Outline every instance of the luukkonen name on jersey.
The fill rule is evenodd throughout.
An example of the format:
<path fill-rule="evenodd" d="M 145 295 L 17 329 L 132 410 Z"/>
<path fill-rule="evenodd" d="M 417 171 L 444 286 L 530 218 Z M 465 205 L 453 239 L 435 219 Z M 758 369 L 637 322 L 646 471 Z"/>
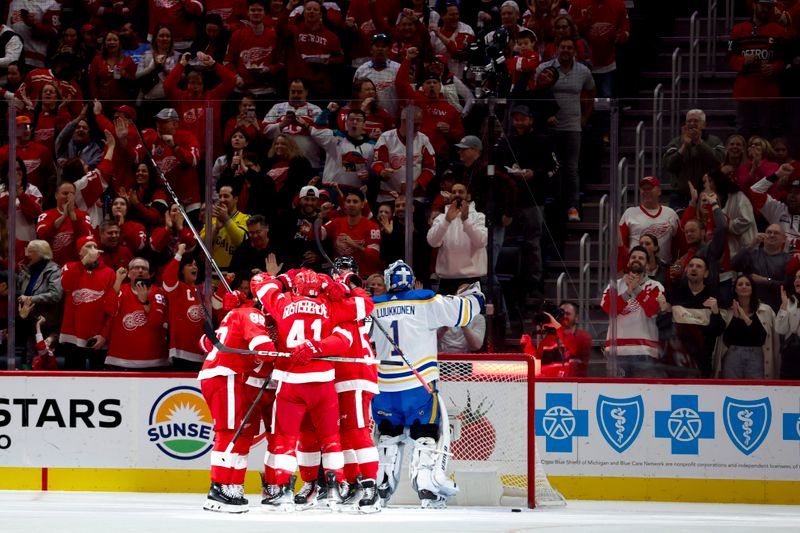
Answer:
<path fill-rule="evenodd" d="M 390 307 L 376 307 L 375 313 L 378 319 L 379 318 L 390 316 L 401 315 L 415 315 L 415 306 L 411 305 L 394 305 Z"/>

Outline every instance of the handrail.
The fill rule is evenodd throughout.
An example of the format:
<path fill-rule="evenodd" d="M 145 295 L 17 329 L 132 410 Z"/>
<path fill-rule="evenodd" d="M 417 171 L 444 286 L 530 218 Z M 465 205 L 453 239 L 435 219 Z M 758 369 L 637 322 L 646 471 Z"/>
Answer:
<path fill-rule="evenodd" d="M 579 258 L 580 262 L 579 283 L 579 294 L 580 316 L 583 324 L 588 324 L 588 296 L 590 289 L 591 266 L 590 261 L 590 237 L 588 233 L 584 233 L 580 241 Z"/>
<path fill-rule="evenodd" d="M 559 306 L 561 302 L 565 301 L 564 290 L 564 285 L 566 280 L 567 272 L 562 272 L 558 277 L 556 283 L 556 302 Z"/>
<path fill-rule="evenodd" d="M 599 264 L 597 274 L 597 293 L 600 293 L 608 281 L 609 253 L 610 242 L 609 235 L 610 226 L 609 198 L 608 194 L 604 194 L 599 201 L 599 213 L 598 220 L 599 224 L 598 241 Z"/>
<path fill-rule="evenodd" d="M 718 21 L 718 0 L 708 0 L 707 18 L 706 51 L 706 67 L 710 72 L 712 76 L 716 76 L 716 61 L 717 43 Z"/>
<path fill-rule="evenodd" d="M 676 48 L 673 52 L 672 57 L 672 84 L 670 98 L 670 138 L 677 136 L 678 130 L 681 93 L 683 77 L 682 68 L 682 58 L 680 48 Z"/>
<path fill-rule="evenodd" d="M 623 210 L 628 207 L 628 193 L 630 189 L 629 178 L 629 164 L 626 156 L 619 159 L 618 168 L 618 177 L 620 185 L 620 192 L 619 196 L 620 200 L 620 210 Z"/>
<path fill-rule="evenodd" d="M 699 12 L 695 11 L 690 18 L 689 69 L 689 107 L 696 107 L 698 97 L 699 65 L 699 49 L 700 45 L 699 28 Z"/>
<path fill-rule="evenodd" d="M 659 83 L 655 88 L 653 92 L 652 132 L 653 131 L 651 147 L 651 174 L 657 176 L 660 174 L 660 152 L 662 144 L 663 136 L 664 106 L 664 90 L 663 85 Z"/>
<path fill-rule="evenodd" d="M 637 184 L 644 177 L 645 171 L 645 157 L 647 149 L 645 142 L 645 125 L 644 121 L 640 121 L 637 125 L 635 132 L 635 148 L 634 171 L 634 184 Z M 635 187 L 635 203 L 639 204 L 639 191 L 638 187 Z"/>
<path fill-rule="evenodd" d="M 730 29 L 733 27 L 734 19 L 734 0 L 726 0 L 725 11 L 725 28 Z"/>

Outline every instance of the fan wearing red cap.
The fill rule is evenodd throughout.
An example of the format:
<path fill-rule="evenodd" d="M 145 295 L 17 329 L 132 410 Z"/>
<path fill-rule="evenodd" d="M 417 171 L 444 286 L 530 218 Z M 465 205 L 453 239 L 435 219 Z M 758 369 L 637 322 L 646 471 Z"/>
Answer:
<path fill-rule="evenodd" d="M 661 191 L 661 182 L 656 176 L 647 176 L 640 179 L 639 186 L 640 205 L 628 208 L 623 214 L 619 223 L 621 239 L 619 243 L 618 264 L 621 271 L 628 263 L 628 251 L 634 247 L 640 245 L 640 239 L 645 233 L 655 236 L 658 242 L 658 259 L 664 262 L 671 263 L 672 240 L 678 231 L 680 219 L 675 211 L 667 206 L 662 206 L 660 201 Z"/>

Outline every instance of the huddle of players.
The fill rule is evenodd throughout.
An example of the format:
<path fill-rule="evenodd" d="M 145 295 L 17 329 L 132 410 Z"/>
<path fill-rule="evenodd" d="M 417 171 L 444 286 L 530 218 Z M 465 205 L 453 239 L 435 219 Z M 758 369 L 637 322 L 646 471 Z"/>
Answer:
<path fill-rule="evenodd" d="M 360 287 L 355 261 L 347 257 L 335 260 L 334 279 L 304 268 L 280 275 L 258 274 L 251 281 L 251 290 L 264 312 L 236 290 L 225 298 L 227 313 L 215 334 L 223 345 L 240 350 L 292 353 L 290 357 L 234 354 L 218 350 L 205 336 L 200 341 L 208 356 L 197 379 L 214 419 L 215 438 L 211 456 L 211 487 L 203 509 L 233 513 L 247 512 L 248 503 L 243 494 L 248 453 L 262 421 L 269 432 L 264 463 L 262 503 L 269 509 L 286 510 L 312 508 L 322 501 L 332 509 L 350 509 L 367 513 L 376 512 L 391 498 L 399 479 L 404 443 L 415 445 L 410 470 L 413 485 L 425 507 L 442 506 L 458 490 L 446 476 L 447 431 L 441 432 L 440 423 L 448 420 L 434 391 L 439 372 L 436 363 L 436 329 L 441 325 L 465 324 L 483 307 L 483 296 L 478 289 L 463 297 L 443 297 L 426 290 L 415 290 L 413 272 L 402 260 L 390 265 L 384 276 L 389 293 L 373 300 Z M 375 361 L 366 321 L 375 306 L 386 308 L 375 318 L 393 332 L 394 340 L 376 334 L 375 341 L 384 363 L 379 366 L 357 362 L 332 362 L 321 358 L 335 356 Z M 397 344 L 434 393 L 430 395 L 408 368 L 398 370 Z M 272 379 L 234 443 L 233 436 L 267 379 Z M 378 430 L 378 448 L 373 441 L 370 425 L 374 408 Z M 298 469 L 304 485 L 294 494 L 295 473 Z M 371 404 L 378 391 L 379 374 L 382 394 Z"/>

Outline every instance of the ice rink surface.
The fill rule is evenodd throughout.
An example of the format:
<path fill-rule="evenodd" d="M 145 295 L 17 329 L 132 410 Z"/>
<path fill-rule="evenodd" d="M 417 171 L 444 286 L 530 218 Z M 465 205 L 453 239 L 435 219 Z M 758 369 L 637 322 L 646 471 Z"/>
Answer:
<path fill-rule="evenodd" d="M 401 532 L 405 533 L 558 531 L 562 533 L 579 532 L 726 532 L 786 530 L 800 532 L 800 507 L 788 506 L 630 502 L 571 501 L 566 508 L 513 512 L 507 508 L 450 508 L 446 510 L 425 510 L 407 507 L 388 508 L 374 515 L 353 515 L 323 511 L 282 514 L 263 511 L 256 495 L 249 495 L 251 511 L 241 515 L 227 515 L 202 511 L 204 496 L 195 494 L 93 493 L 67 492 L 0 491 L 0 530 L 4 533 L 131 532 L 144 533 L 163 532 L 264 533 L 278 531 L 283 533 L 311 531 L 323 533 L 365 531 L 380 533 Z"/>

